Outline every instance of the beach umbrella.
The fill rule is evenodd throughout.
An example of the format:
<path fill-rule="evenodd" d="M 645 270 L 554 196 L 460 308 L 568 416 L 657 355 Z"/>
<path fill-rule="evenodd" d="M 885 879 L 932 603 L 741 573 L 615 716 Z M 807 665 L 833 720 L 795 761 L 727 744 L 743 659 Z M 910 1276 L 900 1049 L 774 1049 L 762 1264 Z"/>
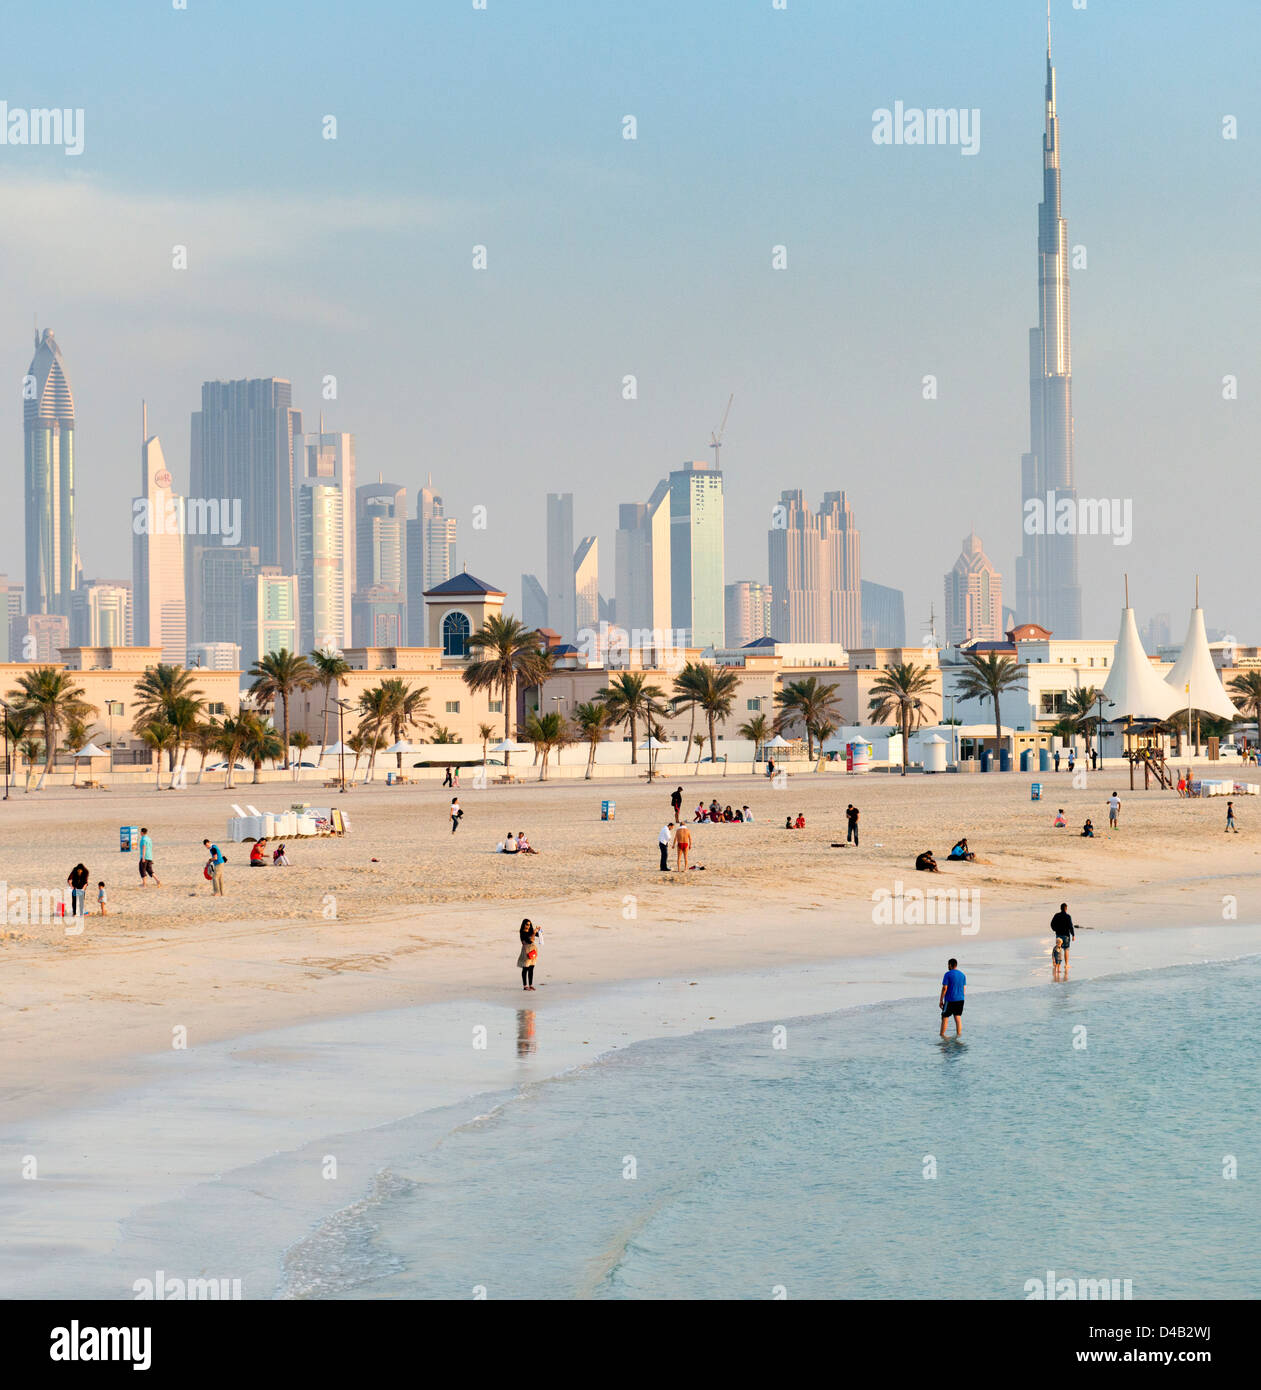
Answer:
<path fill-rule="evenodd" d="M 532 746 L 528 744 L 504 739 L 497 743 L 490 746 L 490 751 L 501 751 L 509 753 L 513 751 L 524 752 L 529 752 Z"/>
<path fill-rule="evenodd" d="M 420 751 L 416 746 L 409 741 L 405 740 L 400 740 L 382 750 L 385 754 L 412 753 Z"/>
<path fill-rule="evenodd" d="M 354 752 L 343 743 L 339 741 L 338 742 L 323 749 L 320 756 L 322 757 L 331 755 L 335 756 Z"/>
<path fill-rule="evenodd" d="M 782 737 L 780 734 L 776 734 L 773 738 L 764 744 L 763 746 L 767 748 L 781 748 L 791 746 L 790 742 Z"/>
<path fill-rule="evenodd" d="M 75 758 L 93 757 L 100 756 L 108 756 L 108 750 L 102 749 L 93 742 L 90 742 L 82 748 L 78 750 L 74 753 Z"/>
<path fill-rule="evenodd" d="M 651 738 L 640 743 L 639 746 L 641 749 L 654 750 L 658 750 L 669 746 L 669 744 L 659 740 L 652 736 Z"/>

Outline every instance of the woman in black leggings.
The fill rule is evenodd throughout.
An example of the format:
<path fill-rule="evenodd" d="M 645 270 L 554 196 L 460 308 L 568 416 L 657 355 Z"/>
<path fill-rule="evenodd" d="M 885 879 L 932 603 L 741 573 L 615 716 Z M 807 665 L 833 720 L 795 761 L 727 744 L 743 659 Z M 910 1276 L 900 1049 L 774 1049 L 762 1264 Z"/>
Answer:
<path fill-rule="evenodd" d="M 538 944 L 541 940 L 541 933 L 527 917 L 522 922 L 519 933 L 521 945 L 517 963 L 521 971 L 523 990 L 532 991 L 536 988 L 533 983 L 534 969 L 538 959 Z"/>

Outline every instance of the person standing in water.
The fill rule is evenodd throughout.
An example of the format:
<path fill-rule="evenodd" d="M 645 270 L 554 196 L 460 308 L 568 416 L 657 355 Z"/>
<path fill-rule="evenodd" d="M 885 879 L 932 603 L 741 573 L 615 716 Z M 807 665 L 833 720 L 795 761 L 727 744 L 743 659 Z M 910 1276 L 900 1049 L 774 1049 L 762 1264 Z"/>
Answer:
<path fill-rule="evenodd" d="M 521 971 L 523 991 L 535 991 L 533 982 L 534 970 L 539 957 L 538 944 L 541 940 L 541 931 L 534 926 L 527 917 L 522 922 L 519 930 L 520 948 L 517 964 Z"/>
<path fill-rule="evenodd" d="M 947 971 L 943 977 L 939 1004 L 941 1015 L 940 1037 L 945 1038 L 948 1019 L 954 1017 L 957 1038 L 961 1036 L 961 1020 L 964 1004 L 966 977 L 958 968 L 957 958 L 949 958 Z"/>

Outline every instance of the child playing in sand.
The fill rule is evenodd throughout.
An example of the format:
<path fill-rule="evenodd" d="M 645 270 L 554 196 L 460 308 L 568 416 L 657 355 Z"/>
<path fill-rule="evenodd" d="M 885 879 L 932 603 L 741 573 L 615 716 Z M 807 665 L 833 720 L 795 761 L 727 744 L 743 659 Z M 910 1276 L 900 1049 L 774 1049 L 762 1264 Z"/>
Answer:
<path fill-rule="evenodd" d="M 104 881 L 99 881 L 97 898 L 99 915 L 108 915 L 107 906 L 107 898 L 106 887 Z"/>
<path fill-rule="evenodd" d="M 1091 819 L 1087 817 L 1081 832 L 1081 837 L 1086 838 L 1093 838 L 1094 834 L 1093 825 Z"/>
<path fill-rule="evenodd" d="M 1235 821 L 1233 801 L 1228 801 L 1226 809 L 1226 833 L 1238 833 Z"/>
<path fill-rule="evenodd" d="M 1066 820 L 1063 808 L 1059 808 L 1053 823 L 1054 828 L 1066 828 Z"/>

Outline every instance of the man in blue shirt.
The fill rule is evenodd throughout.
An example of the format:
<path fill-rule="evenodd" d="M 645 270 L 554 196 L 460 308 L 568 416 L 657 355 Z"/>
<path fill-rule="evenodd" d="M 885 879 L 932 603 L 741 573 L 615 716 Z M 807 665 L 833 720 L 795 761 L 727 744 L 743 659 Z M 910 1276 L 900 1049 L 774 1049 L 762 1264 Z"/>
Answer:
<path fill-rule="evenodd" d="M 955 1019 L 956 1037 L 961 1036 L 961 1016 L 963 1011 L 966 977 L 958 968 L 957 958 L 949 958 L 948 969 L 943 978 L 939 1006 L 941 1010 L 941 1021 L 940 1036 L 944 1038 L 946 1034 L 947 1021 L 951 1016 Z"/>
<path fill-rule="evenodd" d="M 209 857 L 209 867 L 211 872 L 212 890 L 212 895 L 223 895 L 222 867 L 226 860 L 217 844 L 211 843 L 208 839 L 204 839 L 203 844 L 207 850 Z"/>
<path fill-rule="evenodd" d="M 153 845 L 146 826 L 142 827 L 139 845 L 139 874 L 142 887 L 146 886 L 146 878 L 153 881 L 157 886 L 161 887 L 160 880 L 156 879 L 153 861 Z"/>

